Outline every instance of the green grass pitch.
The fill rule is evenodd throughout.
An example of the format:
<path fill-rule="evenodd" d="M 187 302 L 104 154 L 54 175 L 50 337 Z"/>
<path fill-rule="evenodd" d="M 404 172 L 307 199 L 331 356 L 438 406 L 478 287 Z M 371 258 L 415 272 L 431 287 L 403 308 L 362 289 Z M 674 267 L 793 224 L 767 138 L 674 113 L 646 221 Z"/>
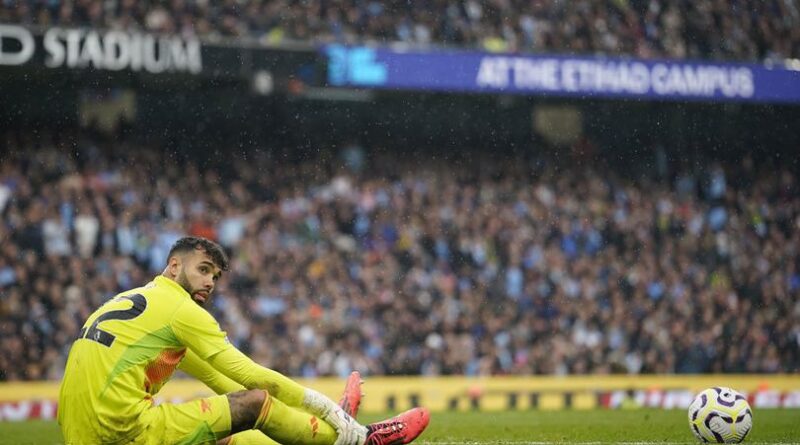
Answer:
<path fill-rule="evenodd" d="M 648 444 L 697 444 L 689 429 L 685 410 L 655 410 L 643 409 L 628 411 L 600 410 L 590 411 L 532 411 L 477 413 L 433 413 L 429 429 L 414 443 L 421 445 L 454 445 L 458 444 L 475 445 L 482 444 L 513 445 L 584 444 L 598 445 L 606 443 Z M 755 412 L 753 430 L 745 442 L 751 444 L 779 444 L 800 443 L 800 410 L 779 409 L 773 410 L 764 409 Z M 33 422 L 16 423 L 0 422 L 0 444 L 24 444 L 53 445 L 63 443 L 56 422 Z M 382 418 L 377 415 L 363 415 L 358 419 L 365 423 Z"/>

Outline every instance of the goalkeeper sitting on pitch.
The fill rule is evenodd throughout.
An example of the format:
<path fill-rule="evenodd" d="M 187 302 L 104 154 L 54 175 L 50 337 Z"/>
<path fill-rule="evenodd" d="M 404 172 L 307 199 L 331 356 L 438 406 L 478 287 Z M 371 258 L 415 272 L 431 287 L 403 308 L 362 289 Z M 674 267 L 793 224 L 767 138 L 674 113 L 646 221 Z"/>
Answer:
<path fill-rule="evenodd" d="M 58 418 L 66 444 L 210 444 L 239 445 L 279 443 L 285 445 L 373 445 L 406 444 L 415 439 L 427 426 L 430 414 L 423 408 L 415 408 L 388 420 L 365 426 L 358 424 L 343 408 L 319 392 L 304 387 L 275 371 L 259 366 L 228 342 L 215 319 L 202 307 L 210 301 L 217 280 L 228 267 L 228 259 L 220 246 L 204 238 L 186 237 L 177 241 L 170 251 L 164 273 L 145 286 L 123 292 L 103 305 L 88 318 L 70 351 L 60 392 Z M 178 404 L 165 403 L 155 406 L 152 398 L 168 380 L 177 367 L 205 383 L 220 395 Z"/>

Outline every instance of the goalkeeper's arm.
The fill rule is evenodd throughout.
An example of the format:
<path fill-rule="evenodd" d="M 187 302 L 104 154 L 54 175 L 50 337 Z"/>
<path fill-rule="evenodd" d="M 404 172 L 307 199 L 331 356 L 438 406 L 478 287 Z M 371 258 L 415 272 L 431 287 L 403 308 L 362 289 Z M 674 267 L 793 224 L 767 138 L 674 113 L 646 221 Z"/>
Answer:
<path fill-rule="evenodd" d="M 214 355 L 210 361 L 203 361 L 194 351 L 189 350 L 178 368 L 201 381 L 218 394 L 224 394 L 249 389 L 265 389 L 274 397 L 291 406 L 304 408 L 313 414 L 322 415 L 316 410 L 312 410 L 313 406 L 307 406 L 304 402 L 308 389 L 279 373 L 273 370 L 260 366 L 235 348 L 229 348 L 219 353 Z"/>
<path fill-rule="evenodd" d="M 186 354 L 177 368 L 181 370 L 202 382 L 217 394 L 225 394 L 240 391 L 246 389 L 245 387 L 236 382 L 219 372 L 190 349 L 187 349 Z"/>

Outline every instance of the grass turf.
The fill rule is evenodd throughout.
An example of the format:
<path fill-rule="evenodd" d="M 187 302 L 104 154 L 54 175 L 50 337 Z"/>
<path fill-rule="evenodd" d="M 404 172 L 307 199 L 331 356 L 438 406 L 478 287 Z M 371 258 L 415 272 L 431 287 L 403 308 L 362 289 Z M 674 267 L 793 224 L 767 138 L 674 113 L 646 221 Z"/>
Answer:
<path fill-rule="evenodd" d="M 628 411 L 597 410 L 593 411 L 535 411 L 484 413 L 433 413 L 430 426 L 415 444 L 449 445 L 462 444 L 533 445 L 581 443 L 585 444 L 624 443 L 697 444 L 689 429 L 685 410 L 652 410 L 644 409 Z M 755 411 L 754 427 L 746 442 L 751 444 L 762 443 L 800 443 L 800 410 L 778 409 Z M 63 443 L 56 422 L 31 421 L 18 423 L 0 422 L 0 444 L 24 444 L 53 445 Z M 363 415 L 358 419 L 365 423 L 380 419 L 379 415 Z"/>

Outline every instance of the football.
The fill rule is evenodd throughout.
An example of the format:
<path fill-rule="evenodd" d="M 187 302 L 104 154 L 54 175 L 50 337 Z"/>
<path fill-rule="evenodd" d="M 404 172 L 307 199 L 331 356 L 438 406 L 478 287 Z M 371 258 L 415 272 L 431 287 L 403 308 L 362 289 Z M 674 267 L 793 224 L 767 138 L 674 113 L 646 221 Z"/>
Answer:
<path fill-rule="evenodd" d="M 751 430 L 753 423 L 753 416 L 752 411 L 745 397 L 736 391 L 726 387 L 713 387 L 700 392 L 694 399 L 688 410 L 688 418 L 691 430 L 698 439 L 705 443 L 711 442 L 720 443 L 738 443 L 743 441 Z"/>

